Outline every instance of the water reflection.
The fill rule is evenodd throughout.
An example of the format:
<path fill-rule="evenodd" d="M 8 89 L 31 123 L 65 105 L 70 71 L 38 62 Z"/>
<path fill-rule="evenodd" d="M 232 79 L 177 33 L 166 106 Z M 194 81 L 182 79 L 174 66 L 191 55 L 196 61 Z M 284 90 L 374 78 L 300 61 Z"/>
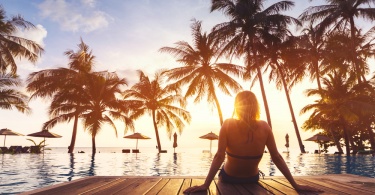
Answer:
<path fill-rule="evenodd" d="M 207 176 L 213 156 L 207 153 L 148 153 L 132 154 L 114 153 L 80 154 L 57 154 L 49 153 L 44 155 L 40 154 L 19 154 L 15 155 L 7 154 L 1 155 L 0 159 L 1 163 L 0 168 L 0 191 L 8 193 L 18 193 L 50 185 L 73 180 L 89 176 L 119 176 L 123 175 L 140 176 Z M 368 155 L 361 156 L 359 155 L 354 156 L 326 155 L 305 154 L 301 155 L 297 154 L 282 154 L 292 174 L 296 176 L 303 175 L 346 174 L 355 174 L 375 178 L 375 158 Z M 281 176 L 281 173 L 272 161 L 269 153 L 264 155 L 259 167 L 266 175 L 273 176 Z"/>
<path fill-rule="evenodd" d="M 88 173 L 89 176 L 93 176 L 96 175 L 95 172 L 95 154 L 97 153 L 92 153 L 91 157 L 91 161 Z"/>

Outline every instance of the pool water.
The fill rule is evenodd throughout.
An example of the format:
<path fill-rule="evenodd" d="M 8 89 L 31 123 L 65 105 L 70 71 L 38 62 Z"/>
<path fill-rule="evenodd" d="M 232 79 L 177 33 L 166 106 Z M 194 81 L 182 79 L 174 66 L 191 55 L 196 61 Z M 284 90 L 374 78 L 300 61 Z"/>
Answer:
<path fill-rule="evenodd" d="M 92 155 L 88 152 L 84 153 L 67 154 L 64 148 L 64 152 L 49 151 L 45 154 L 0 154 L 0 194 L 15 194 L 43 187 L 77 179 L 89 176 L 127 176 L 125 175 L 138 176 L 206 176 L 210 166 L 213 156 L 209 153 L 196 152 L 188 151 L 174 154 L 173 152 L 159 154 L 154 151 L 136 154 L 130 153 L 126 154 L 120 153 L 103 152 Z M 286 162 L 292 174 L 296 176 L 331 174 L 342 174 L 346 173 L 375 178 L 375 158 L 370 155 L 342 156 L 331 154 L 294 154 L 281 153 Z M 268 176 L 280 176 L 282 175 L 277 168 L 272 162 L 268 153 L 264 153 L 259 169 Z"/>

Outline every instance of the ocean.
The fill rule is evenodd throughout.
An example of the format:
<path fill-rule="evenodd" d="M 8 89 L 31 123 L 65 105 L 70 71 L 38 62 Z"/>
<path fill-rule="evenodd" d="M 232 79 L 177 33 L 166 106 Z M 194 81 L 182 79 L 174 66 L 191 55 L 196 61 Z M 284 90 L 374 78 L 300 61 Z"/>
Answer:
<path fill-rule="evenodd" d="M 214 154 L 209 153 L 209 148 L 185 148 L 187 149 L 176 148 L 176 153 L 169 149 L 167 153 L 163 153 L 159 154 L 155 148 L 140 148 L 140 153 L 121 153 L 122 148 L 97 148 L 97 153 L 92 156 L 90 147 L 77 147 L 74 154 L 67 154 L 67 148 L 50 148 L 43 154 L 0 154 L 0 194 L 15 194 L 47 186 L 70 181 L 89 176 L 206 176 Z M 354 174 L 368 177 L 375 178 L 375 158 L 370 155 L 358 155 L 352 156 L 328 154 L 300 154 L 297 149 L 288 153 L 281 153 L 287 164 L 292 174 L 296 176 L 311 175 L 336 174 Z M 280 176 L 282 175 L 273 163 L 268 153 L 265 152 L 258 168 L 268 176 Z M 211 150 L 216 152 L 216 147 Z M 82 150 L 85 153 L 77 153 Z"/>

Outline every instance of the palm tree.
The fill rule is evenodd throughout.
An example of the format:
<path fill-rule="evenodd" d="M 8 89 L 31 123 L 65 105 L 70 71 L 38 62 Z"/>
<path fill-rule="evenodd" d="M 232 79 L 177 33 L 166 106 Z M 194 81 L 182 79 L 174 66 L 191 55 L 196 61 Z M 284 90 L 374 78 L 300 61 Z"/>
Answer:
<path fill-rule="evenodd" d="M 202 33 L 201 22 L 193 20 L 192 29 L 193 40 L 194 46 L 184 41 L 180 41 L 176 43 L 176 47 L 162 47 L 159 51 L 169 53 L 178 58 L 177 61 L 185 65 L 183 67 L 173 68 L 168 70 L 163 73 L 168 77 L 168 81 L 174 80 L 176 85 L 179 87 L 185 85 L 189 85 L 185 94 L 185 98 L 187 98 L 195 96 L 194 101 L 196 103 L 200 102 L 206 95 L 207 98 L 207 102 L 216 106 L 219 115 L 220 125 L 223 123 L 222 111 L 220 105 L 217 95 L 217 88 L 226 95 L 231 95 L 231 90 L 235 93 L 242 89 L 239 83 L 227 74 L 232 74 L 235 76 L 239 76 L 243 74 L 244 68 L 240 66 L 229 63 L 218 63 L 214 61 L 216 57 L 218 57 L 220 51 L 214 36 L 210 33 Z"/>
<path fill-rule="evenodd" d="M 136 108 L 132 116 L 132 118 L 136 119 L 148 113 L 152 117 L 159 153 L 162 151 L 159 135 L 159 128 L 165 127 L 169 137 L 171 139 L 172 130 L 177 128 L 180 134 L 185 126 L 185 122 L 190 123 L 191 119 L 190 113 L 183 109 L 186 105 L 186 100 L 180 94 L 180 89 L 175 87 L 177 85 L 167 85 L 163 87 L 162 84 L 163 80 L 162 71 L 156 72 L 154 80 L 150 80 L 141 70 L 138 71 L 140 80 L 129 89 L 124 91 L 123 95 L 125 100 Z M 177 103 L 180 107 L 173 105 Z"/>
<path fill-rule="evenodd" d="M 11 74 L 16 74 L 17 70 L 17 66 L 16 62 L 14 58 L 18 57 L 21 58 L 26 58 L 29 62 L 35 63 L 44 50 L 40 45 L 33 41 L 20 37 L 14 35 L 20 28 L 27 29 L 36 28 L 33 24 L 23 19 L 20 15 L 12 17 L 10 20 L 7 20 L 5 11 L 0 4 L 0 65 L 0 73 L 7 73 L 9 70 Z"/>
<path fill-rule="evenodd" d="M 23 113 L 28 113 L 32 110 L 28 107 L 28 99 L 27 95 L 26 95 L 21 92 L 13 88 L 18 86 L 22 83 L 21 82 L 17 75 L 11 74 L 6 74 L 0 73 L 0 108 L 3 109 L 8 109 L 10 110 L 14 108 Z"/>
<path fill-rule="evenodd" d="M 305 149 L 300 136 L 298 127 L 293 108 L 292 103 L 289 92 L 292 83 L 291 78 L 292 78 L 291 74 L 293 67 L 298 66 L 302 60 L 300 56 L 304 56 L 299 54 L 299 49 L 295 47 L 295 38 L 291 35 L 281 40 L 266 40 L 265 45 L 265 50 L 261 52 L 264 57 L 264 63 L 268 67 L 265 69 L 270 69 L 269 80 L 275 80 L 277 89 L 283 88 L 286 95 L 287 100 L 295 131 L 299 145 L 301 153 L 305 153 Z"/>
<path fill-rule="evenodd" d="M 82 40 L 78 46 L 78 51 L 68 50 L 64 53 L 67 57 L 68 55 L 69 62 L 68 64 L 69 68 L 63 68 L 49 69 L 36 72 L 30 74 L 27 79 L 27 91 L 32 93 L 31 98 L 43 97 L 41 98 L 53 97 L 57 92 L 63 93 L 67 90 L 68 91 L 74 89 L 80 89 L 86 85 L 88 75 L 92 72 L 92 68 L 94 64 L 95 57 L 89 47 Z M 78 121 L 78 116 L 80 112 L 79 105 L 76 105 L 76 114 L 74 118 L 73 130 L 72 135 L 71 142 L 68 148 L 68 153 L 73 153 L 76 138 Z M 50 126 L 51 129 L 54 126 Z"/>
<path fill-rule="evenodd" d="M 354 72 L 358 75 L 356 75 L 358 83 L 361 83 L 363 78 L 364 70 L 355 62 L 356 56 L 354 53 L 355 41 L 356 33 L 358 30 L 355 24 L 355 19 L 360 18 L 367 19 L 373 21 L 375 18 L 375 8 L 365 6 L 375 5 L 375 0 L 326 0 L 327 5 L 312 6 L 306 9 L 299 17 L 301 20 L 315 22 L 319 22 L 318 27 L 321 34 L 327 31 L 345 31 L 349 28 L 351 40 L 351 49 L 347 51 L 347 55 L 351 57 L 354 64 Z"/>
<path fill-rule="evenodd" d="M 367 100 L 369 96 L 358 90 L 358 86 L 364 84 L 354 85 L 352 80 L 345 78 L 345 73 L 334 72 L 333 74 L 328 74 L 327 78 L 323 77 L 323 84 L 326 86 L 321 89 L 323 90 L 314 89 L 310 89 L 306 92 L 308 96 L 318 95 L 322 98 L 317 100 L 314 104 L 310 104 L 304 107 L 301 111 L 301 113 L 305 113 L 311 110 L 314 112 L 310 116 L 309 120 L 305 123 L 304 127 L 316 128 L 328 127 L 328 123 L 335 124 L 343 130 L 347 156 L 350 154 L 350 146 L 349 142 L 351 141 L 353 130 L 348 128 L 353 124 L 357 123 L 360 119 L 360 115 L 371 113 L 374 108 L 375 108 L 373 102 Z M 353 152 L 356 149 L 352 148 Z M 314 124 L 311 122 L 317 122 Z M 332 136 L 332 131 L 330 133 Z"/>
<path fill-rule="evenodd" d="M 220 40 L 227 41 L 227 44 L 223 47 L 224 51 L 240 56 L 244 55 L 247 68 L 247 76 L 249 79 L 252 73 L 256 72 L 260 86 L 268 123 L 272 126 L 270 114 L 267 100 L 263 82 L 261 69 L 263 65 L 259 63 L 260 54 L 259 50 L 263 47 L 263 43 L 265 40 L 276 39 L 283 36 L 289 32 L 287 26 L 292 23 L 299 24 L 299 21 L 295 18 L 280 14 L 280 12 L 290 9 L 295 4 L 291 1 L 283 1 L 273 4 L 267 8 L 263 9 L 264 0 L 212 0 L 211 12 L 217 10 L 223 11 L 230 19 L 230 21 L 219 24 L 214 27 L 214 35 Z"/>

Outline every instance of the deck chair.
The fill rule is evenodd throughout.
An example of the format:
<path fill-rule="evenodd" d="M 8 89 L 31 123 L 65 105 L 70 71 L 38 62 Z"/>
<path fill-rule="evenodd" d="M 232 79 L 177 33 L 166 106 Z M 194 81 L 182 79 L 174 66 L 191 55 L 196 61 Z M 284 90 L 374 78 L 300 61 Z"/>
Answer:
<path fill-rule="evenodd" d="M 132 149 L 132 153 L 140 153 L 139 150 L 140 149 Z"/>
<path fill-rule="evenodd" d="M 26 146 L 22 148 L 22 153 L 29 153 L 29 151 L 30 147 Z"/>
<path fill-rule="evenodd" d="M 122 153 L 130 153 L 130 149 L 122 149 Z"/>
<path fill-rule="evenodd" d="M 21 153 L 22 151 L 22 146 L 12 146 L 9 148 L 9 152 L 14 153 Z"/>
<path fill-rule="evenodd" d="M 41 148 L 38 146 L 30 146 L 30 153 L 41 153 Z"/>
<path fill-rule="evenodd" d="M 0 153 L 4 153 L 2 154 L 7 153 L 9 152 L 9 149 L 6 147 L 0 147 Z"/>

